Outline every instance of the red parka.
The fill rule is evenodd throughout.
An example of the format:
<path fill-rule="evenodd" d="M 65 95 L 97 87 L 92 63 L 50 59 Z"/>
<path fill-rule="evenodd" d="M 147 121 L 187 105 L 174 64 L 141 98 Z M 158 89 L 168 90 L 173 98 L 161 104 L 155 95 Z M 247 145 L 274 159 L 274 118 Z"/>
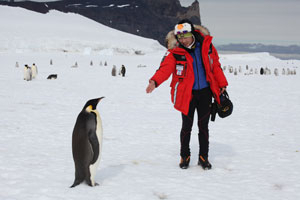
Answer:
<path fill-rule="evenodd" d="M 168 46 L 168 50 L 159 68 L 154 75 L 150 80 L 155 81 L 157 87 L 162 83 L 169 78 L 172 73 L 172 80 L 170 85 L 171 89 L 171 98 L 174 108 L 187 115 L 189 110 L 189 105 L 192 98 L 192 90 L 194 82 L 193 60 L 192 56 L 184 49 L 179 47 L 177 42 L 172 30 L 167 36 Z M 225 87 L 229 84 L 228 83 L 222 70 L 219 61 L 219 57 L 216 49 L 212 44 L 212 38 L 209 34 L 208 30 L 201 26 L 195 26 L 197 33 L 199 33 L 201 37 L 203 37 L 201 53 L 202 51 L 202 58 L 206 75 L 206 79 L 209 85 L 214 97 L 219 104 L 220 102 L 219 96 L 220 94 L 220 88 Z"/>

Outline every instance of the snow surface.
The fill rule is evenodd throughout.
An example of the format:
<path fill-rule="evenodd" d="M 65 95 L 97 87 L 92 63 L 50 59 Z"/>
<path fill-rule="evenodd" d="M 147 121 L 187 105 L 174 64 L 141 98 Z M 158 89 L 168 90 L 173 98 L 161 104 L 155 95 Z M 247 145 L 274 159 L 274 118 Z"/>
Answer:
<path fill-rule="evenodd" d="M 6 19 L 0 21 L 1 30 L 0 47 L 0 52 L 7 52 L 7 51 L 20 53 L 29 52 L 60 52 L 78 53 L 95 52 L 99 53 L 99 51 L 109 49 L 109 54 L 122 53 L 128 53 L 132 54 L 140 51 L 142 53 L 154 52 L 165 49 L 156 41 L 151 39 L 147 39 L 116 30 L 105 26 L 89 19 L 73 13 L 66 14 L 58 11 L 52 10 L 47 14 L 42 14 L 18 8 L 2 6 L 0 8 L 0 15 L 1 19 Z M 125 40 L 121 38 L 128 38 Z"/>
<path fill-rule="evenodd" d="M 181 126 L 181 117 L 179 112 L 173 109 L 170 99 L 169 80 L 149 95 L 145 91 L 149 79 L 157 69 L 165 50 L 155 41 L 131 35 L 108 28 L 75 14 L 65 14 L 53 11 L 45 15 L 34 13 L 23 9 L 0 6 L 0 18 L 5 20 L 0 20 L 0 64 L 1 68 L 0 79 L 0 200 L 49 200 L 65 199 L 80 200 L 84 199 L 95 200 L 127 199 L 134 200 L 148 199 L 233 200 L 295 200 L 300 198 L 300 129 L 299 120 L 300 106 L 299 75 L 288 76 L 260 75 L 244 76 L 245 66 L 256 68 L 265 67 L 298 69 L 300 60 L 283 61 L 275 58 L 266 53 L 227 55 L 220 55 L 220 60 L 223 66 L 243 67 L 243 72 L 236 76 L 225 71 L 229 83 L 228 92 L 234 104 L 234 111 L 230 117 L 223 119 L 217 118 L 215 122 L 210 122 L 210 160 L 213 166 L 212 170 L 204 171 L 197 164 L 197 128 L 195 123 L 191 141 L 192 156 L 189 170 L 183 170 L 178 167 L 179 157 L 179 134 Z M 98 106 L 103 123 L 104 136 L 101 162 L 96 175 L 96 180 L 100 185 L 93 188 L 83 184 L 71 189 L 68 187 L 74 182 L 74 167 L 71 148 L 72 132 L 77 116 L 88 99 L 105 96 Z M 37 78 L 31 81 L 23 81 L 23 66 L 35 62 L 39 72 Z M 127 69 L 126 77 L 111 76 L 112 65 L 116 65 L 118 70 L 123 63 Z M 46 80 L 47 75 L 55 73 L 59 75 L 57 80 Z M 142 51 L 144 55 L 136 55 L 135 50 Z M 71 68 L 76 61 L 79 68 Z M 106 61 L 108 66 L 99 66 Z"/>

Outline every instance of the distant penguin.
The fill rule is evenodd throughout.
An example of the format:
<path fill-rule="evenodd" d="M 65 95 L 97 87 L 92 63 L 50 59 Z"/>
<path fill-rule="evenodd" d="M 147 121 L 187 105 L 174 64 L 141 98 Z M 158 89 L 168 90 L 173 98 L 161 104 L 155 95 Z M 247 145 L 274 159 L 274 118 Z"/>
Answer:
<path fill-rule="evenodd" d="M 121 73 L 123 77 L 125 77 L 126 69 L 124 65 L 122 65 L 121 69 Z"/>
<path fill-rule="evenodd" d="M 30 67 L 26 64 L 24 67 L 24 80 L 28 81 L 32 80 L 32 71 Z"/>
<path fill-rule="evenodd" d="M 47 79 L 52 80 L 53 79 L 57 79 L 57 74 L 50 74 L 47 78 Z"/>
<path fill-rule="evenodd" d="M 238 72 L 241 73 L 242 71 L 242 67 L 240 65 L 239 68 Z"/>
<path fill-rule="evenodd" d="M 103 97 L 95 99 L 92 99 L 87 102 L 78 116 L 75 125 L 73 132 L 72 139 L 72 150 L 75 167 L 75 179 L 73 185 L 70 187 L 75 187 L 85 180 L 89 186 L 94 186 L 98 185 L 95 181 L 95 173 L 100 161 L 101 150 L 102 146 L 102 122 L 99 113 L 96 109 L 97 105 Z"/>
<path fill-rule="evenodd" d="M 234 71 L 234 75 L 235 75 L 239 74 L 237 73 L 237 69 L 235 67 Z"/>
<path fill-rule="evenodd" d="M 252 75 L 253 75 L 253 68 L 250 68 L 250 70 L 249 74 Z"/>
<path fill-rule="evenodd" d="M 112 72 L 112 76 L 116 76 L 116 67 L 117 66 L 113 65 Z"/>
<path fill-rule="evenodd" d="M 279 75 L 278 69 L 276 67 L 274 70 L 274 75 L 277 76 Z"/>
<path fill-rule="evenodd" d="M 78 63 L 76 61 L 75 63 L 72 67 L 71 65 L 72 68 L 77 68 L 78 67 Z"/>
<path fill-rule="evenodd" d="M 23 76 L 24 78 L 22 79 L 26 80 L 26 78 L 28 66 L 26 63 L 24 66 L 23 72 Z"/>
<path fill-rule="evenodd" d="M 31 68 L 32 70 L 32 78 L 35 79 L 38 73 L 37 67 L 34 62 Z"/>
<path fill-rule="evenodd" d="M 263 68 L 261 66 L 260 71 L 260 75 L 263 75 L 265 73 Z"/>

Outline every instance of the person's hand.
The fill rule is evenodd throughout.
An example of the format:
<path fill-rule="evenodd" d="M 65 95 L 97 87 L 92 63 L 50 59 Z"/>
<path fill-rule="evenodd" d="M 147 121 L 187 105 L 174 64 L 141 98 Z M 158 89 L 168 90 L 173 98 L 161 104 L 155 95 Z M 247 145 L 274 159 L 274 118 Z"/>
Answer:
<path fill-rule="evenodd" d="M 155 82 L 152 80 L 150 80 L 148 85 L 146 89 L 146 93 L 151 93 L 155 88 Z"/>
<path fill-rule="evenodd" d="M 224 88 L 221 88 L 221 95 L 226 89 L 226 87 L 222 87 Z"/>

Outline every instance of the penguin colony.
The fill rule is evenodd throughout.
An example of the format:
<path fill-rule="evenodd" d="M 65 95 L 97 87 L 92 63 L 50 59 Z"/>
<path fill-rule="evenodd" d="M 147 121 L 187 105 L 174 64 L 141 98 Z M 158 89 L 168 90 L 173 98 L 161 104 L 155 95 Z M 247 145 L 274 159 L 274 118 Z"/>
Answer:
<path fill-rule="evenodd" d="M 30 81 L 36 78 L 38 73 L 38 71 L 37 67 L 34 62 L 33 65 L 31 67 L 26 64 L 25 64 L 23 72 L 24 80 L 29 81 Z M 124 65 L 122 64 L 118 71 L 118 75 L 125 77 L 126 71 L 126 69 Z M 51 74 L 47 76 L 47 79 L 50 80 L 57 79 L 59 75 L 55 74 Z M 117 74 L 117 69 L 116 65 L 113 65 L 112 71 L 111 74 L 112 76 L 116 76 Z M 79 66 L 77 60 L 74 65 L 71 66 L 71 68 L 78 68 Z M 19 68 L 19 62 L 16 62 L 15 67 L 18 68 Z M 138 67 L 146 67 L 146 65 L 139 64 Z M 53 65 L 53 61 L 54 60 L 50 59 L 50 65 Z M 94 64 L 92 60 L 90 62 L 90 66 L 93 66 Z M 108 66 L 107 63 L 107 61 L 104 61 L 104 66 Z M 102 66 L 102 61 L 100 61 L 100 66 Z"/>
<path fill-rule="evenodd" d="M 92 99 L 87 102 L 78 116 L 73 130 L 72 139 L 72 150 L 73 158 L 75 166 L 75 179 L 73 185 L 70 187 L 74 187 L 85 181 L 90 186 L 94 186 L 98 185 L 95 181 L 95 176 L 98 165 L 99 165 L 102 145 L 102 134 L 103 134 L 101 117 L 96 109 L 97 105 L 103 97 L 100 98 Z"/>
<path fill-rule="evenodd" d="M 228 65 L 230 66 L 223 66 L 223 68 L 222 68 L 224 72 L 228 71 L 229 73 L 233 73 L 234 75 L 238 75 L 243 73 L 244 70 L 244 75 L 252 75 L 256 74 L 265 75 L 271 75 L 272 73 L 271 69 L 267 67 L 263 68 L 264 67 L 257 68 L 249 67 L 247 64 L 245 69 L 243 69 L 240 65 L 239 68 L 238 68 Z M 282 68 L 282 75 L 296 75 L 297 73 L 296 71 L 297 67 L 293 67 L 293 69 L 287 68 Z M 273 74 L 276 76 L 278 76 L 280 75 L 279 70 L 278 68 L 274 68 Z"/>

